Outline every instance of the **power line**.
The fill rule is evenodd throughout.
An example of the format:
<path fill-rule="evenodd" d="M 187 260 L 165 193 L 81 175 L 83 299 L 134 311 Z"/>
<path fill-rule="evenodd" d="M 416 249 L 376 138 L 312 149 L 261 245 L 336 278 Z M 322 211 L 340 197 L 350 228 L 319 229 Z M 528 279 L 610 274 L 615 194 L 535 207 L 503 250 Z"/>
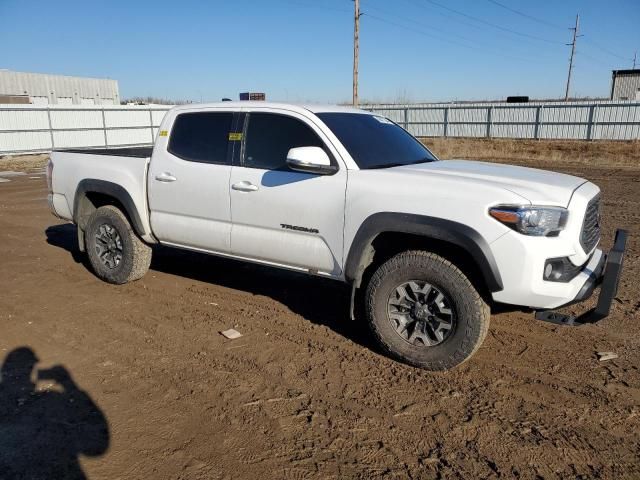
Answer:
<path fill-rule="evenodd" d="M 416 28 L 401 24 L 391 20 L 371 14 L 367 12 L 361 14 L 369 18 L 406 30 L 410 31 L 447 43 L 468 48 L 475 48 L 469 45 L 432 34 Z"/>
<path fill-rule="evenodd" d="M 425 0 L 425 1 L 438 7 L 464 17 L 491 27 L 516 35 L 548 43 L 555 44 L 562 44 L 562 42 L 551 40 L 545 38 L 532 35 L 507 28 L 468 14 L 439 3 L 434 0 Z"/>
<path fill-rule="evenodd" d="M 424 24 L 411 19 L 395 16 L 394 17 L 403 21 L 410 22 L 425 28 L 443 33 L 446 36 L 440 36 L 412 27 L 398 23 L 364 11 L 360 11 L 360 17 L 365 16 L 374 20 L 423 35 L 436 40 L 469 49 L 486 51 L 491 48 L 486 46 L 479 48 L 477 42 L 473 39 L 454 34 L 446 30 Z M 332 6 L 315 3 L 308 3 L 302 0 L 279 0 L 289 4 L 304 7 L 337 11 L 347 13 L 349 10 L 338 8 Z M 530 62 L 532 59 L 511 55 L 505 54 L 501 52 L 494 51 L 496 55 L 506 58 L 520 60 Z M 370 6 L 366 9 L 373 9 L 389 15 L 387 11 L 374 7 Z M 452 36 L 472 43 L 464 43 L 448 38 Z M 476 27 L 478 26 L 463 21 L 462 23 Z"/>
<path fill-rule="evenodd" d="M 422 1 L 428 2 L 440 8 L 472 20 L 494 28 L 497 28 L 506 32 L 518 35 L 523 37 L 527 37 L 553 44 L 560 44 L 564 43 L 545 38 L 539 37 L 522 32 L 518 32 L 514 30 L 503 27 L 446 6 L 432 0 L 403 0 L 403 1 L 422 8 L 428 8 Z M 632 61 L 630 57 L 622 56 L 600 45 L 592 40 L 585 38 L 584 41 L 606 53 L 621 60 Z M 541 19 L 524 13 L 511 8 L 495 0 L 488 0 L 488 1 L 520 15 L 522 15 L 537 21 L 545 22 L 558 28 L 564 28 Z M 451 18 L 465 25 L 471 26 L 475 28 L 480 28 L 478 25 L 467 22 L 459 18 L 438 11 L 437 13 L 446 17 Z"/>
<path fill-rule="evenodd" d="M 432 25 L 421 22 L 414 19 L 390 13 L 388 10 L 384 10 L 367 4 L 366 9 L 367 11 L 372 10 L 401 21 L 406 22 L 434 31 L 439 32 L 449 37 L 454 37 L 467 42 L 471 42 L 471 45 L 463 45 L 469 47 L 476 46 L 481 45 L 474 39 L 453 33 L 449 30 L 444 29 L 432 26 Z M 484 43 L 482 46 L 486 48 L 492 48 L 485 44 Z M 433 37 L 440 39 L 440 37 Z"/>
<path fill-rule="evenodd" d="M 609 69 L 609 68 L 613 69 L 613 64 L 599 58 L 595 57 L 580 50 L 576 50 L 576 56 L 589 58 L 591 60 Z"/>
<path fill-rule="evenodd" d="M 369 5 L 366 7 L 367 13 L 369 10 L 373 10 L 391 17 L 398 20 L 411 23 L 419 26 L 426 29 L 436 31 L 444 34 L 450 37 L 452 36 L 467 42 L 475 42 L 475 40 L 459 35 L 450 32 L 450 31 L 429 25 L 422 22 L 417 21 L 413 19 L 392 14 L 385 10 Z M 366 14 L 372 18 L 381 19 L 378 17 L 372 16 L 371 14 Z M 435 36 L 434 36 L 434 38 L 440 38 Z"/>
<path fill-rule="evenodd" d="M 512 56 L 505 53 L 504 49 L 498 50 L 493 46 L 483 42 L 479 42 L 474 38 L 464 36 L 453 33 L 449 30 L 440 28 L 409 18 L 393 14 L 388 11 L 366 4 L 366 12 L 372 9 L 395 19 L 417 25 L 430 31 L 442 32 L 447 37 L 443 38 L 431 34 L 432 38 L 462 46 L 463 47 L 478 50 L 484 50 L 490 53 L 496 54 L 505 58 L 509 58 L 521 60 L 523 57 Z M 537 54 L 537 59 L 550 60 L 550 57 Z M 453 42 L 449 39 L 454 37 L 468 43 Z M 382 18 L 373 16 L 367 12 L 367 15 L 378 20 L 390 22 Z M 408 29 L 411 27 L 405 27 L 394 22 L 393 25 Z M 410 30 L 426 35 L 426 33 L 415 29 Z M 525 60 L 530 62 L 530 59 Z M 518 54 L 514 52 L 516 56 Z"/>
<path fill-rule="evenodd" d="M 450 31 L 417 21 L 415 19 L 404 17 L 389 13 L 389 11 L 372 6 L 367 3 L 363 14 L 375 20 L 423 35 L 444 42 L 475 50 L 481 50 L 505 58 L 530 62 L 531 58 L 525 58 L 521 56 L 505 54 L 503 50 L 498 50 L 492 46 L 485 43 L 478 42 L 476 39 L 456 34 Z M 389 20 L 389 16 L 395 19 L 414 24 L 431 31 L 441 32 L 445 36 L 437 36 L 432 33 L 428 33 L 423 30 L 412 27 Z M 481 28 L 483 27 L 459 19 L 445 13 L 433 11 L 438 14 L 470 26 L 476 28 Z M 379 17 L 368 12 L 372 10 L 385 14 L 385 18 Z M 417 4 L 407 0 L 403 0 L 407 3 L 424 8 L 430 8 L 422 4 Z M 550 60 L 549 56 L 543 56 L 537 55 L 537 59 Z M 454 37 L 465 42 L 464 43 L 450 39 Z"/>
<path fill-rule="evenodd" d="M 499 2 L 495 0 L 486 0 L 489 2 L 509 11 L 520 16 L 551 27 L 564 30 L 564 27 L 555 24 L 539 18 L 533 16 L 517 10 L 510 7 Z"/>
<path fill-rule="evenodd" d="M 410 4 L 437 14 L 446 18 L 449 18 L 463 25 L 478 29 L 482 29 L 483 27 L 475 23 L 466 21 L 448 13 L 443 12 L 428 6 L 421 2 L 414 0 L 402 0 L 405 2 Z"/>
<path fill-rule="evenodd" d="M 369 5 L 366 12 L 360 10 L 360 16 L 366 15 L 369 18 L 404 30 L 409 31 L 446 43 L 477 51 L 482 51 L 508 59 L 522 61 L 530 63 L 532 58 L 506 54 L 501 51 L 497 51 L 486 45 L 479 47 L 478 42 L 473 39 L 452 33 L 446 30 L 431 26 L 415 20 L 395 15 L 391 15 L 388 11 Z M 346 13 L 350 11 L 329 5 L 314 3 L 307 3 L 303 0 L 280 0 L 294 5 L 337 11 Z M 400 20 L 404 22 L 409 22 L 423 28 L 420 28 L 416 28 L 369 13 L 371 9 Z M 480 28 L 479 26 L 459 19 L 441 12 L 436 12 L 449 18 L 453 18 L 457 21 L 476 28 Z M 604 65 L 602 61 L 584 53 L 579 54 Z M 421 29 L 424 28 L 442 33 L 444 35 L 437 35 L 425 31 Z M 422 4 L 418 4 L 408 0 L 404 0 L 407 2 L 423 8 L 429 8 Z M 464 41 L 465 43 L 455 40 L 449 37 L 455 37 Z M 538 58 L 545 58 L 538 55 Z M 356 71 L 354 76 L 359 74 Z"/>
<path fill-rule="evenodd" d="M 365 12 L 360 14 L 371 19 L 397 27 L 405 30 L 414 32 L 424 36 L 438 40 L 438 41 L 448 43 L 473 50 L 486 52 L 486 49 L 477 47 L 429 33 L 417 28 L 412 27 Z M 512 60 L 524 61 L 530 63 L 532 59 L 523 57 L 500 53 L 496 53 L 496 55 Z"/>
<path fill-rule="evenodd" d="M 564 28 L 557 25 L 547 21 L 530 15 L 507 6 L 496 0 L 486 0 L 489 2 L 505 9 L 523 17 L 530 19 L 539 23 L 547 25 L 556 28 Z M 626 57 L 619 55 L 591 40 L 585 39 L 586 42 L 598 48 L 604 52 L 612 56 L 622 60 L 630 60 L 629 57 Z"/>
<path fill-rule="evenodd" d="M 303 1 L 291 0 L 280 0 L 280 1 L 288 4 L 297 6 L 302 7 L 306 7 L 319 9 L 336 11 L 346 13 L 351 11 L 349 10 L 336 7 L 328 5 L 322 5 L 315 3 L 308 3 Z"/>
<path fill-rule="evenodd" d="M 594 46 L 604 52 L 608 54 L 621 60 L 629 61 L 632 59 L 629 57 L 625 57 L 617 54 L 600 45 L 592 40 L 588 39 L 585 39 L 585 43 L 586 42 Z"/>

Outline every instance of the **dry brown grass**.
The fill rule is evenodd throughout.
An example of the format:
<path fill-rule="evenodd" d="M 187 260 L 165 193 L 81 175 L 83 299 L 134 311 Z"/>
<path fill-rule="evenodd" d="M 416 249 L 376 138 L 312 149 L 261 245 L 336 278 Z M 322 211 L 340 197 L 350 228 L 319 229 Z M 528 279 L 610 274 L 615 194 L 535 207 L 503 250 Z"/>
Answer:
<path fill-rule="evenodd" d="M 20 155 L 0 156 L 0 171 L 4 171 L 8 170 L 17 171 L 30 172 L 40 170 L 45 167 L 50 154 L 31 154 L 29 155 Z"/>
<path fill-rule="evenodd" d="M 453 138 L 423 138 L 422 140 L 440 159 L 470 159 L 503 163 L 512 163 L 524 165 L 533 164 L 537 166 L 550 168 L 560 165 L 586 165 L 606 167 L 623 167 L 640 168 L 640 141 L 595 141 L 565 140 L 532 140 Z M 0 170 L 34 171 L 45 167 L 49 154 L 38 154 L 36 155 L 17 155 L 0 157 Z"/>
<path fill-rule="evenodd" d="M 437 155 L 443 159 L 471 159 L 504 163 L 512 163 L 525 164 L 529 163 L 555 165 L 578 165 L 634 167 L 640 167 L 640 141 L 592 141 L 570 140 L 535 140 L 501 139 L 445 138 L 423 138 L 422 141 Z"/>

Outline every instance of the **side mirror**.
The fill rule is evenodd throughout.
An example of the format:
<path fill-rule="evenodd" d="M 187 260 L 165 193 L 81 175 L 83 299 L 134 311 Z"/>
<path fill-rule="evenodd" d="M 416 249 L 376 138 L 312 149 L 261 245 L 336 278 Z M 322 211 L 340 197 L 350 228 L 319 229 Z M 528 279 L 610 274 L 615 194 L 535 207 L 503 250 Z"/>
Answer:
<path fill-rule="evenodd" d="M 335 173 L 339 168 L 331 163 L 330 158 L 322 148 L 313 146 L 308 147 L 299 147 L 290 149 L 287 155 L 287 165 L 292 170 L 306 173 L 310 173 L 322 175 L 327 175 Z"/>

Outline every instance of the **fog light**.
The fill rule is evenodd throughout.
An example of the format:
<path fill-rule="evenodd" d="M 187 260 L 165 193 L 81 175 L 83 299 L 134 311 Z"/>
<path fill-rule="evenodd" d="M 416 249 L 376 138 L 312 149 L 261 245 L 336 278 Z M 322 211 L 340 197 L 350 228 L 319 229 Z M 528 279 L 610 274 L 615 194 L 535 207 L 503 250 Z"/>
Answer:
<path fill-rule="evenodd" d="M 551 263 L 547 263 L 547 264 L 545 267 L 544 273 L 544 277 L 545 279 L 549 279 L 552 273 L 553 269 L 553 267 Z"/>
<path fill-rule="evenodd" d="M 582 266 L 575 266 L 566 256 L 561 258 L 553 258 L 546 261 L 543 273 L 543 279 L 547 281 L 558 282 L 568 282 L 578 274 L 582 268 Z"/>

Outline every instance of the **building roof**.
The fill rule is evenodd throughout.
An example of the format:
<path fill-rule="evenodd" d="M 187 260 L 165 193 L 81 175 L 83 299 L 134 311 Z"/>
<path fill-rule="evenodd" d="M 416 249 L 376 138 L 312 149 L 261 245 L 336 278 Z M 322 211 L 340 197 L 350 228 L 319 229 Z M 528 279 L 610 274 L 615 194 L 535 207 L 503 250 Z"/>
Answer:
<path fill-rule="evenodd" d="M 104 77 L 83 76 L 73 75 L 67 75 L 51 73 L 32 72 L 16 71 L 8 69 L 0 69 L 0 73 L 8 73 L 29 76 L 57 77 L 69 79 L 84 80 L 97 80 L 114 81 L 118 81 L 112 78 Z"/>
<path fill-rule="evenodd" d="M 623 75 L 640 75 L 640 69 L 624 69 L 622 70 L 613 70 L 612 73 L 614 76 Z"/>

